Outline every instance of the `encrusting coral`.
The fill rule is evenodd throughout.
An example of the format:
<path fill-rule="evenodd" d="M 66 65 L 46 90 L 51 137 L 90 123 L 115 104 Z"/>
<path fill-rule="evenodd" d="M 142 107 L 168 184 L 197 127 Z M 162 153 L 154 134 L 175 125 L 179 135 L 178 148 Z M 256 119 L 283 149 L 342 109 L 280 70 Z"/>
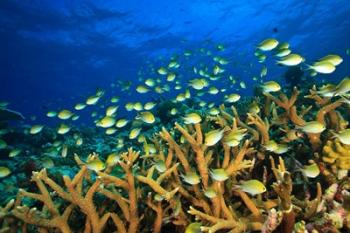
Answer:
<path fill-rule="evenodd" d="M 307 98 L 315 100 L 310 106 L 298 107 L 300 91 L 294 88 L 289 99 L 286 94 L 280 93 L 279 98 L 267 93 L 260 103 L 266 109 L 260 113 L 239 114 L 235 107 L 220 106 L 220 114 L 216 116 L 204 117 L 200 123 L 192 124 L 175 123 L 174 130 L 163 127 L 161 131 L 149 139 L 154 143 L 156 152 L 130 150 L 117 155 L 115 162 L 101 169 L 92 169 L 76 155 L 75 159 L 81 170 L 72 177 L 66 176 L 53 178 L 46 169 L 33 173 L 32 178 L 37 191 L 20 190 L 15 201 L 11 201 L 6 207 L 0 209 L 0 220 L 5 230 L 17 221 L 15 226 L 25 232 L 29 225 L 36 226 L 39 232 L 54 232 L 53 228 L 63 232 L 118 232 L 122 233 L 147 232 L 160 232 L 169 226 L 173 232 L 184 232 L 191 223 L 198 223 L 202 232 L 218 232 L 224 230 L 232 232 L 249 232 L 254 231 L 271 232 L 275 231 L 287 233 L 300 232 L 311 229 L 321 232 L 325 229 L 330 229 L 336 232 L 341 229 L 349 229 L 349 209 L 344 203 L 349 203 L 349 181 L 346 175 L 350 165 L 349 147 L 342 144 L 329 133 L 309 134 L 305 138 L 296 133 L 308 121 L 315 120 L 324 124 L 331 130 L 338 130 L 344 127 L 339 121 L 342 114 L 338 111 L 342 106 L 341 102 L 323 98 L 313 91 Z M 336 188 L 330 183 L 331 179 L 310 178 L 306 176 L 302 166 L 295 168 L 298 153 L 304 154 L 305 148 L 310 149 L 312 153 L 308 152 L 310 163 L 316 164 L 322 176 L 330 177 L 339 184 Z M 272 140 L 288 144 L 288 151 L 280 154 L 267 150 L 266 145 Z M 213 145 L 205 143 L 206 132 L 221 129 L 219 141 Z M 243 188 L 244 182 L 254 180 L 267 189 L 258 191 Z M 233 132 L 239 132 L 240 137 L 233 146 L 226 142 L 227 137 Z M 78 226 L 73 225 L 76 218 L 86 222 Z M 89 159 L 103 159 L 94 153 Z M 339 177 L 338 170 L 346 170 L 345 175 Z M 309 109 L 318 108 L 315 115 Z M 282 132 L 279 127 L 285 125 Z"/>

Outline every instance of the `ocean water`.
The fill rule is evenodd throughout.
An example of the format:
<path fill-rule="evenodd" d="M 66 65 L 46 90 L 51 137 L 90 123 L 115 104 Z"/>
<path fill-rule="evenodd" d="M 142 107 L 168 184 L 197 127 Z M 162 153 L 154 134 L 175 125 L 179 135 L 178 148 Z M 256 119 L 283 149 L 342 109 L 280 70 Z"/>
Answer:
<path fill-rule="evenodd" d="M 313 107 L 304 117 L 306 122 L 315 120 L 319 107 L 314 100 L 302 99 L 314 85 L 318 91 L 325 84 L 337 84 L 350 74 L 350 2 L 346 0 L 322 1 L 267 1 L 238 0 L 150 1 L 67 1 L 34 0 L 30 1 L 0 0 L 0 9 L 0 186 L 3 194 L 0 198 L 0 207 L 16 196 L 19 188 L 35 193 L 39 190 L 30 180 L 32 173 L 46 167 L 50 174 L 63 186 L 62 175 L 74 176 L 83 165 L 91 170 L 104 170 L 108 155 L 112 153 L 120 154 L 131 147 L 143 154 L 158 154 L 163 150 L 167 153 L 166 143 L 156 144 L 161 140 L 158 133 L 165 127 L 186 152 L 189 148 L 188 144 L 174 128 L 175 121 L 185 126 L 187 114 L 196 112 L 201 119 L 204 138 L 210 130 L 219 129 L 226 135 L 229 127 L 235 124 L 226 119 L 224 127 L 218 117 L 220 105 L 225 104 L 227 112 L 233 104 L 238 110 L 238 116 L 251 127 L 257 126 L 247 123 L 246 113 L 255 102 L 260 112 L 253 113 L 270 122 L 269 138 L 282 143 L 281 130 L 296 129 L 305 135 L 287 143 L 289 150 L 288 169 L 298 181 L 293 181 L 298 190 L 301 181 L 293 158 L 304 167 L 311 160 L 321 167 L 324 162 L 331 169 L 347 170 L 333 164 L 332 168 L 322 157 L 326 144 L 349 127 L 339 121 L 349 121 L 349 90 L 339 94 L 339 88 L 332 89 L 328 103 L 344 100 L 337 111 L 340 115 L 338 125 L 326 117 L 324 125 L 326 131 L 316 137 L 322 138 L 317 146 L 307 137 L 308 133 L 293 122 L 276 123 L 274 116 L 266 113 L 264 89 L 269 81 L 274 81 L 274 90 L 265 91 L 277 97 L 283 92 L 290 96 L 295 85 L 301 92 L 296 107 L 297 111 L 302 111 L 304 105 Z M 260 162 L 269 168 L 268 155 L 272 154 L 277 161 L 278 155 L 261 147 L 268 145 L 261 137 L 255 140 L 248 128 L 249 133 L 243 137 L 250 139 L 252 148 L 267 156 Z M 275 55 L 284 48 L 277 47 L 287 42 L 290 52 L 301 56 L 303 60 L 295 65 L 278 64 L 283 58 Z M 173 227 L 171 217 L 164 215 L 163 232 L 181 232 L 195 219 L 187 218 L 187 223 L 181 227 Z M 0 216 L 0 226 L 9 228 L 9 232 L 22 232 L 23 221 L 14 216 L 15 225 Z M 340 64 L 317 68 L 316 62 L 328 55 L 337 55 L 341 60 Z M 315 196 L 316 182 L 321 182 L 323 191 L 331 186 L 321 175 L 315 180 L 310 180 L 310 195 Z M 141 162 L 134 166 L 140 168 L 134 173 L 143 174 L 153 165 L 162 166 L 156 160 L 152 162 Z M 221 135 L 215 145 L 218 163 L 223 160 L 223 150 L 219 148 L 223 140 Z M 73 216 L 78 223 L 76 227 L 71 226 L 71 232 L 82 232 L 85 219 Z M 279 44 L 264 51 L 262 43 L 272 39 Z M 55 114 L 67 109 L 72 113 L 68 120 Z M 141 220 L 137 232 L 152 232 Z M 85 107 L 85 103 L 90 96 L 96 96 L 97 103 Z M 24 198 L 24 203 L 32 207 L 42 208 L 36 201 L 30 201 Z M 116 127 L 115 122 L 123 118 L 129 123 L 124 127 Z M 114 232 L 115 228 L 110 220 L 103 232 Z M 87 154 L 98 153 L 101 160 L 95 163 Z M 254 173 L 252 177 L 246 176 L 240 180 L 264 180 Z M 238 94 L 240 101 L 227 101 L 229 94 Z M 57 130 L 64 123 L 71 130 L 63 134 Z M 189 151 L 190 165 L 196 170 L 197 162 Z M 142 131 L 130 140 L 130 132 L 137 127 Z M 277 197 L 266 183 L 268 193 L 263 198 Z M 73 157 L 76 152 L 82 158 L 83 164 L 77 164 Z M 118 105 L 116 112 L 106 113 L 106 108 Z M 29 232 L 37 232 L 36 224 L 28 224 Z M 305 220 L 309 224 L 314 224 L 313 220 L 298 216 L 297 221 Z M 139 207 L 139 213 L 148 215 L 150 210 Z M 144 109 L 147 102 L 156 103 L 152 109 Z M 198 135 L 191 125 L 187 127 L 191 135 Z M 77 103 L 84 103 L 83 110 L 74 109 Z M 350 228 L 346 226 L 336 229 L 347 233 Z M 112 175 L 124 178 L 120 169 Z M 345 139 L 342 143 L 346 151 L 350 151 Z M 191 203 L 184 201 L 184 212 Z M 143 107 L 138 110 L 134 103 L 140 103 Z M 243 141 L 238 140 L 238 148 L 243 147 Z M 147 90 L 140 94 L 140 85 Z M 96 199 L 94 204 L 107 203 Z M 277 108 L 276 113 L 280 114 L 283 108 Z M 211 225 L 202 219 L 203 226 Z M 208 169 L 219 168 L 209 164 Z M 146 193 L 151 189 L 140 187 Z M 268 220 L 264 214 L 262 224 Z M 299 158 L 293 153 L 298 153 L 304 158 Z M 185 173 L 182 166 L 178 173 Z M 46 116 L 50 112 L 54 112 L 52 117 Z M 6 216 L 13 217 L 11 210 Z M 180 195 L 175 195 L 179 200 L 183 200 Z M 128 103 L 133 109 L 128 111 Z M 168 75 L 174 75 L 173 81 Z"/>

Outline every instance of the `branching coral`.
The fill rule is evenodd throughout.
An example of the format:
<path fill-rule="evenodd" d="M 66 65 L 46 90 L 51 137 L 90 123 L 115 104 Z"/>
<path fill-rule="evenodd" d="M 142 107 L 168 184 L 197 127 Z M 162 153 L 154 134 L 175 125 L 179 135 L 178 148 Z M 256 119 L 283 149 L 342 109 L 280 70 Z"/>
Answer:
<path fill-rule="evenodd" d="M 299 155 L 293 149 L 301 150 L 306 147 L 311 150 L 309 159 L 320 168 L 322 176 L 329 177 L 326 173 L 337 173 L 350 168 L 350 148 L 341 144 L 337 139 L 332 139 L 329 133 L 319 134 L 307 134 L 311 147 L 302 143 L 294 143 L 300 140 L 304 141 L 299 128 L 311 120 L 316 120 L 336 131 L 344 126 L 338 122 L 341 115 L 337 110 L 343 106 L 341 101 L 333 101 L 319 96 L 313 91 L 309 97 L 316 102 L 299 108 L 296 104 L 301 91 L 294 88 L 290 98 L 281 92 L 278 98 L 267 93 L 259 102 L 265 101 L 265 110 L 260 113 L 240 114 L 236 107 L 227 108 L 221 104 L 220 115 L 202 118 L 201 123 L 187 124 L 176 123 L 173 129 L 162 128 L 160 132 L 150 139 L 154 144 L 154 151 L 146 150 L 138 152 L 131 149 L 124 153 L 119 153 L 114 164 L 107 164 L 107 168 L 96 171 L 88 167 L 88 162 L 97 158 L 101 160 L 96 153 L 88 157 L 87 163 L 75 156 L 76 163 L 82 169 L 72 178 L 65 175 L 60 183 L 60 177 L 55 178 L 45 170 L 33 173 L 32 180 L 36 186 L 37 192 L 20 190 L 15 202 L 0 210 L 0 220 L 4 216 L 13 216 L 25 223 L 21 229 L 26 229 L 28 225 L 36 225 L 43 232 L 53 229 L 63 232 L 71 232 L 76 231 L 71 219 L 76 219 L 78 213 L 80 221 L 84 221 L 78 232 L 95 233 L 116 231 L 121 233 L 148 232 L 161 232 L 163 228 L 170 225 L 175 232 L 184 232 L 188 226 L 199 221 L 203 232 L 216 232 L 224 230 L 232 232 L 245 232 L 254 231 L 271 232 L 275 230 L 282 232 L 302 231 L 313 224 L 314 229 L 318 229 L 322 221 L 317 222 L 322 214 L 328 218 L 326 223 L 338 221 L 338 216 L 349 216 L 348 210 L 335 201 L 336 195 L 329 197 L 321 179 L 308 183 L 302 162 L 298 167 L 288 166 L 287 162 L 296 161 Z M 278 157 L 278 165 L 275 151 L 266 149 L 269 141 L 276 140 L 276 146 L 281 145 L 279 138 L 281 124 L 285 124 L 284 133 L 293 132 L 288 138 L 281 136 L 284 146 L 288 147 L 286 157 Z M 255 179 L 267 187 L 262 193 L 254 194 L 242 188 L 242 182 Z M 205 145 L 205 134 L 214 129 L 222 130 L 222 137 L 213 145 Z M 226 137 L 231 131 L 244 131 L 235 145 L 225 143 Z M 293 193 L 300 189 L 300 176 L 307 194 L 303 196 Z M 340 187 L 342 194 L 349 182 L 343 177 Z M 309 110 L 318 108 L 314 115 Z M 219 171 L 221 176 L 215 176 L 214 171 Z M 192 176 L 193 180 L 186 180 L 186 176 Z M 347 223 L 341 221 L 341 227 Z"/>

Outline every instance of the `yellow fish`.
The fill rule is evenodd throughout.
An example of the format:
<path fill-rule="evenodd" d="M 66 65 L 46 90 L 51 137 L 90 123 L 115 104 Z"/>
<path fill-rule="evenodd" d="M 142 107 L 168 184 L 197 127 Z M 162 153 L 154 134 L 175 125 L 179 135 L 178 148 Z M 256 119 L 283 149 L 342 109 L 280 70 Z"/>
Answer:
<path fill-rule="evenodd" d="M 333 132 L 332 132 L 334 135 L 334 137 L 338 138 L 340 142 L 346 145 L 350 145 L 350 129 L 345 129 L 337 133 Z"/>
<path fill-rule="evenodd" d="M 191 223 L 186 227 L 185 232 L 186 233 L 202 233 L 201 229 L 202 225 L 202 224 L 198 222 L 193 222 L 195 223 Z"/>
<path fill-rule="evenodd" d="M 198 184 L 200 183 L 200 179 L 199 175 L 195 172 L 190 172 L 184 175 L 181 175 L 184 181 L 189 184 L 194 185 Z"/>
<path fill-rule="evenodd" d="M 316 163 L 312 163 L 314 164 L 308 165 L 303 167 L 302 171 L 306 176 L 310 178 L 314 178 L 316 177 L 320 174 L 320 170 L 317 164 Z"/>
<path fill-rule="evenodd" d="M 240 97 L 241 99 L 240 95 L 234 93 L 226 96 L 225 97 L 225 101 L 229 103 L 234 103 L 238 101 L 239 101 Z"/>
<path fill-rule="evenodd" d="M 210 174 L 211 178 L 215 180 L 220 182 L 223 181 L 227 180 L 229 177 L 225 169 L 220 168 L 218 169 L 212 169 L 210 170 Z"/>
<path fill-rule="evenodd" d="M 333 64 L 327 61 L 319 61 L 321 62 L 316 62 L 312 64 L 314 65 L 308 65 L 309 69 L 310 69 L 317 72 L 318 73 L 325 74 L 329 74 L 335 71 L 336 68 L 335 67 Z"/>
<path fill-rule="evenodd" d="M 63 124 L 60 124 L 59 129 L 58 127 L 57 133 L 62 135 L 67 133 L 69 132 L 71 128 L 67 125 Z"/>
<path fill-rule="evenodd" d="M 129 139 L 133 139 L 137 138 L 141 130 L 141 128 L 135 128 L 131 130 L 129 134 Z"/>
<path fill-rule="evenodd" d="M 48 111 L 50 112 L 47 112 L 46 116 L 51 118 L 57 116 L 57 112 L 53 111 Z"/>
<path fill-rule="evenodd" d="M 337 66 L 343 62 L 343 60 L 339 55 L 332 54 L 328 55 L 318 60 L 321 62 L 326 61 L 326 62 L 330 62 L 332 65 Z"/>
<path fill-rule="evenodd" d="M 74 110 L 79 110 L 77 111 L 82 110 L 86 107 L 86 104 L 81 103 L 77 103 L 79 104 L 76 104 L 74 108 L 76 109 Z"/>
<path fill-rule="evenodd" d="M 259 49 L 263 51 L 270 51 L 274 49 L 278 46 L 279 42 L 275 39 L 273 38 L 270 38 L 266 39 L 260 43 L 257 47 Z"/>
<path fill-rule="evenodd" d="M 67 110 L 63 110 L 58 113 L 58 118 L 63 119 L 61 120 L 66 120 L 73 116 L 73 113 L 71 111 Z"/>
<path fill-rule="evenodd" d="M 205 140 L 204 144 L 208 146 L 212 146 L 214 145 L 222 139 L 224 131 L 223 129 L 216 129 L 218 130 L 213 130 L 209 132 L 208 131 L 205 135 Z"/>
<path fill-rule="evenodd" d="M 105 169 L 105 164 L 99 159 L 95 159 L 91 161 L 90 161 L 86 164 L 87 168 L 94 171 L 100 171 L 104 169 Z"/>
<path fill-rule="evenodd" d="M 145 112 L 141 112 L 137 118 L 141 119 L 144 122 L 148 124 L 153 124 L 155 122 L 155 118 L 152 112 L 146 111 Z"/>
<path fill-rule="evenodd" d="M 190 113 L 188 114 L 184 117 L 183 118 L 185 122 L 185 124 L 196 124 L 201 122 L 201 116 L 199 114 L 195 113 Z"/>
<path fill-rule="evenodd" d="M 117 162 L 118 164 L 120 160 L 120 156 L 115 152 L 110 154 L 107 157 L 106 163 L 108 166 L 112 166 L 117 164 Z"/>
<path fill-rule="evenodd" d="M 94 105 L 99 101 L 100 97 L 101 96 L 91 96 L 86 99 L 86 104 L 89 105 Z"/>
<path fill-rule="evenodd" d="M 315 133 L 313 134 L 322 133 L 326 128 L 327 127 L 323 124 L 317 121 L 309 121 L 311 122 L 306 122 L 304 126 L 298 127 L 297 128 L 301 129 L 303 132 L 308 133 Z"/>
<path fill-rule="evenodd" d="M 113 126 L 114 125 L 116 120 L 115 119 L 115 118 L 110 116 L 106 116 L 102 118 L 97 124 L 97 126 L 104 128 L 108 128 Z"/>
<path fill-rule="evenodd" d="M 137 86 L 136 91 L 141 94 L 149 92 L 150 90 L 146 87 L 142 85 L 138 85 L 140 86 Z"/>
<path fill-rule="evenodd" d="M 305 59 L 301 56 L 298 54 L 292 54 L 292 53 L 288 55 L 283 57 L 279 60 L 278 59 L 277 64 L 279 64 L 287 66 L 294 66 L 298 65 L 304 61 Z"/>
<path fill-rule="evenodd" d="M 280 91 L 281 89 L 281 87 L 277 82 L 273 81 L 270 81 L 266 82 L 262 85 L 261 86 L 263 90 L 263 92 L 267 93 Z"/>
<path fill-rule="evenodd" d="M 15 148 L 16 149 L 12 149 L 9 153 L 9 157 L 15 157 L 19 155 L 22 151 L 21 149 Z"/>
<path fill-rule="evenodd" d="M 106 116 L 113 116 L 116 112 L 118 110 L 119 106 L 109 106 L 106 110 Z"/>
<path fill-rule="evenodd" d="M 42 125 L 33 125 L 30 130 L 30 134 L 37 134 L 41 132 L 44 126 Z"/>
<path fill-rule="evenodd" d="M 128 120 L 124 119 L 119 119 L 116 123 L 116 127 L 119 128 L 121 128 L 125 126 L 128 122 Z"/>
<path fill-rule="evenodd" d="M 1 166 L 0 169 L 0 178 L 3 178 L 11 174 L 11 170 L 7 167 Z"/>
<path fill-rule="evenodd" d="M 258 180 L 254 179 L 251 180 L 245 181 L 244 181 L 239 185 L 237 185 L 242 191 L 250 194 L 254 196 L 255 195 L 263 193 L 267 190 L 264 184 Z"/>

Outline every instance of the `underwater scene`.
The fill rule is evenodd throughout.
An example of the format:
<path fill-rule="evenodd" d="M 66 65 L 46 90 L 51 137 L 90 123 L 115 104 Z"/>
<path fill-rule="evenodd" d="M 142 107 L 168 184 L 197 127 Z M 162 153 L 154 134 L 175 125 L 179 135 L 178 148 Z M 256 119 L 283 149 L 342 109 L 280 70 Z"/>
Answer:
<path fill-rule="evenodd" d="M 248 232 L 279 233 L 329 233 L 350 232 L 350 0 L 321 1 L 219 0 L 168 1 L 42 0 L 0 0 L 0 233 L 161 233 L 239 233 Z"/>

